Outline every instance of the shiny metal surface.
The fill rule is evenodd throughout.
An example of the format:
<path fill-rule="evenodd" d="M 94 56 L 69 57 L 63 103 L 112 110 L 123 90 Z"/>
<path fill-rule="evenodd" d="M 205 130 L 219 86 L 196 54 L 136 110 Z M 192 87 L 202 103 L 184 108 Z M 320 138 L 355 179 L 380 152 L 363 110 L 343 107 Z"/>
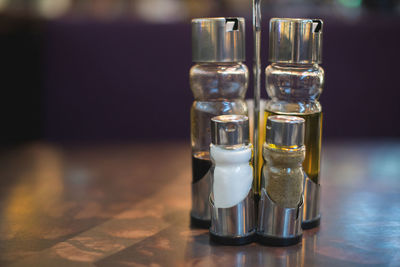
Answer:
<path fill-rule="evenodd" d="M 261 191 L 261 195 L 259 205 L 258 223 L 257 234 L 265 236 L 277 237 L 284 238 L 290 238 L 298 236 L 302 234 L 301 223 L 303 211 L 303 202 L 296 208 L 284 208 L 280 207 L 273 202 L 269 197 L 264 187 Z"/>
<path fill-rule="evenodd" d="M 192 183 L 191 187 L 192 189 L 192 205 L 191 216 L 197 219 L 204 220 L 211 220 L 211 211 L 209 203 L 209 196 L 211 189 L 211 171 L 209 170 L 200 180 L 195 183 Z"/>
<path fill-rule="evenodd" d="M 245 22 L 244 18 L 233 17 L 231 18 L 225 18 L 222 17 L 218 18 L 200 18 L 192 20 L 192 58 L 193 62 L 240 62 L 245 61 Z"/>
<path fill-rule="evenodd" d="M 276 116 L 269 116 L 267 120 L 266 127 L 266 141 L 268 144 L 272 144 L 280 146 L 304 146 L 305 125 L 305 121 L 303 118 L 292 116 L 286 116 L 278 115 Z"/>
<path fill-rule="evenodd" d="M 269 61 L 276 63 L 304 63 L 309 64 L 322 62 L 322 45 L 323 23 L 321 19 L 306 19 L 284 18 L 272 18 L 270 21 L 269 48 Z"/>
<path fill-rule="evenodd" d="M 310 179 L 307 176 L 305 180 L 304 191 L 304 198 L 305 200 L 303 212 L 303 223 L 311 222 L 320 218 L 320 185 L 315 183 Z"/>
<path fill-rule="evenodd" d="M 247 116 L 241 115 L 222 115 L 211 118 L 211 132 L 212 144 L 217 145 L 229 146 L 233 145 L 244 144 L 248 144 L 250 140 L 249 139 L 249 120 Z"/>
<path fill-rule="evenodd" d="M 253 113 L 253 128 L 252 143 L 254 146 L 253 161 L 254 171 L 255 189 L 258 193 L 258 189 L 260 177 L 260 172 L 259 172 L 262 161 L 260 156 L 262 152 L 261 151 L 260 137 L 262 132 L 260 126 L 260 125 L 264 125 L 260 122 L 261 118 L 260 114 L 261 88 L 261 32 L 262 30 L 261 25 L 262 21 L 261 6 L 261 0 L 253 0 L 253 40 L 254 44 L 253 73 L 254 88 L 253 93 L 254 112 Z"/>
<path fill-rule="evenodd" d="M 248 196 L 236 206 L 229 208 L 217 208 L 214 206 L 212 198 L 210 196 L 211 216 L 211 224 L 210 231 L 215 235 L 226 237 L 241 237 L 246 236 L 255 232 L 256 227 L 254 198 L 253 195 L 253 190 L 250 190 Z"/>

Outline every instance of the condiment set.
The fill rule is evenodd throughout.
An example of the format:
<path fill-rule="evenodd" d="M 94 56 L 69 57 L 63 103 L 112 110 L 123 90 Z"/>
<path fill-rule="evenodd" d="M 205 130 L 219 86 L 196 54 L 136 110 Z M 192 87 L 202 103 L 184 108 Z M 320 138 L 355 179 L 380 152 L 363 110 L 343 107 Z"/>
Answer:
<path fill-rule="evenodd" d="M 266 69 L 266 90 L 270 98 L 266 102 L 266 109 L 260 112 L 256 110 L 253 122 L 253 137 L 251 141 L 247 106 L 245 100 L 249 74 L 248 69 L 243 63 L 245 59 L 245 22 L 243 18 L 203 18 L 192 20 L 192 57 L 195 64 L 190 71 L 190 84 L 195 100 L 192 106 L 191 115 L 192 170 L 193 174 L 191 222 L 194 227 L 209 228 L 211 241 L 226 245 L 241 245 L 256 241 L 262 244 L 274 246 L 287 246 L 299 243 L 302 237 L 302 230 L 318 227 L 320 222 L 319 205 L 319 184 L 322 119 L 321 105 L 318 101 L 324 82 L 324 70 L 317 64 L 321 63 L 322 37 L 322 21 L 315 19 L 299 19 L 275 18 L 270 20 L 269 43 L 269 60 L 271 64 Z"/>

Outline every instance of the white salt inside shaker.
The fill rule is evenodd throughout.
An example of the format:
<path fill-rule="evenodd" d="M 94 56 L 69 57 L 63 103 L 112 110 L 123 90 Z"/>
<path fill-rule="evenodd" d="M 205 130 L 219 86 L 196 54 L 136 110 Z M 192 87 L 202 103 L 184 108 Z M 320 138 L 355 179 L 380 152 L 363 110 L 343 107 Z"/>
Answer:
<path fill-rule="evenodd" d="M 213 186 L 214 206 L 218 208 L 229 208 L 237 205 L 247 197 L 251 189 L 253 178 L 253 167 L 249 164 L 252 154 L 251 145 L 242 147 L 238 149 L 232 150 L 226 149 L 213 145 L 210 149 L 210 153 L 215 165 L 213 180 Z"/>

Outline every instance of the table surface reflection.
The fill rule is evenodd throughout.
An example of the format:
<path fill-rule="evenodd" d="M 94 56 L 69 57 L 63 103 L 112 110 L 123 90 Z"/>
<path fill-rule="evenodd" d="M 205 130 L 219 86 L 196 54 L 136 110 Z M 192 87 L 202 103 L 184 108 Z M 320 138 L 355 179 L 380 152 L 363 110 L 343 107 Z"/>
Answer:
<path fill-rule="evenodd" d="M 189 143 L 156 143 L 106 146 L 64 147 L 39 143 L 0 152 L 0 266 L 213 266 L 400 266 L 400 142 L 390 141 L 376 142 L 339 142 L 325 144 L 323 149 L 322 170 L 322 222 L 319 228 L 305 232 L 301 244 L 284 248 L 267 247 L 254 244 L 238 247 L 221 246 L 210 243 L 207 230 L 191 229 L 189 223 L 191 166 Z"/>

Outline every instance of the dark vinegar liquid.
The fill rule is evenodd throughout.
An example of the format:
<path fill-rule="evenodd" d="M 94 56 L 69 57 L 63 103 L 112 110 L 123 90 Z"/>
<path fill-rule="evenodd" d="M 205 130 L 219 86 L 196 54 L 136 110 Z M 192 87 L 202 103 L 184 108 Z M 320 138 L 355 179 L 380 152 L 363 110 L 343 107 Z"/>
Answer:
<path fill-rule="evenodd" d="M 192 155 L 192 173 L 193 183 L 194 183 L 200 180 L 207 174 L 210 169 L 212 165 L 212 163 L 210 159 L 209 152 L 197 152 Z"/>

